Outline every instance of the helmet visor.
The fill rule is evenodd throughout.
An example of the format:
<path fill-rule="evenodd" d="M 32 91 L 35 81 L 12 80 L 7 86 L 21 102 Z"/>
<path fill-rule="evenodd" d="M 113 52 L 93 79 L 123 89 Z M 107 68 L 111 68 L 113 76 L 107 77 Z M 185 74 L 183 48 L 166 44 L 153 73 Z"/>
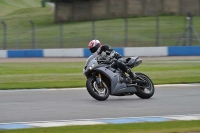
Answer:
<path fill-rule="evenodd" d="M 93 53 L 95 53 L 98 49 L 100 46 L 100 44 L 97 44 L 97 45 L 91 48 L 90 47 L 90 52 Z"/>

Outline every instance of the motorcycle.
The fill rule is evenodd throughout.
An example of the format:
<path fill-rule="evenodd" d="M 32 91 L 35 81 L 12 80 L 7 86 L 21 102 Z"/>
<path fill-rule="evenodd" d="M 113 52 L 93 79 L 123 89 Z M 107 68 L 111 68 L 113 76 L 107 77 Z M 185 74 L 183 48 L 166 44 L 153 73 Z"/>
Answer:
<path fill-rule="evenodd" d="M 86 86 L 88 92 L 93 98 L 97 100 L 102 101 L 106 100 L 109 96 L 110 95 L 115 96 L 119 96 L 136 95 L 142 99 L 148 99 L 152 97 L 154 93 L 155 90 L 154 85 L 150 78 L 146 75 L 142 73 L 135 73 L 136 77 L 134 80 L 133 80 L 122 71 L 121 69 L 117 68 L 113 68 L 112 65 L 116 60 L 110 56 L 107 57 L 98 55 L 92 55 L 87 59 L 85 67 L 83 68 L 83 72 L 86 77 L 87 77 Z M 120 58 L 126 65 L 127 67 L 132 68 L 136 67 L 137 66 L 142 63 L 142 60 L 138 57 L 131 57 L 127 58 Z"/>

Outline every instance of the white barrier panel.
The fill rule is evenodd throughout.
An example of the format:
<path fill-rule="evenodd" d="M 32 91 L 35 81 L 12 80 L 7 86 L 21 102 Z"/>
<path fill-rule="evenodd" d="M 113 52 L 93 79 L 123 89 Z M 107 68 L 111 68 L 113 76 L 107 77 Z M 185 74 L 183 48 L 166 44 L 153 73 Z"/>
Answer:
<path fill-rule="evenodd" d="M 44 54 L 44 57 L 83 57 L 83 49 L 81 48 L 74 48 L 70 49 L 45 49 L 43 50 Z"/>
<path fill-rule="evenodd" d="M 168 51 L 167 47 L 125 47 L 124 50 L 124 56 L 168 56 Z"/>
<path fill-rule="evenodd" d="M 7 50 L 0 50 L 0 58 L 7 58 Z"/>

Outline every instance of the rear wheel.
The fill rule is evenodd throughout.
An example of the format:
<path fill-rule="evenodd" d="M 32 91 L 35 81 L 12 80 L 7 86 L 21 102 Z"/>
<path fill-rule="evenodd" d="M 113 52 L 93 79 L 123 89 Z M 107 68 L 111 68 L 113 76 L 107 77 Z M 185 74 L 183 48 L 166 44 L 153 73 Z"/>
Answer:
<path fill-rule="evenodd" d="M 89 79 L 88 77 L 86 84 L 87 90 L 92 97 L 97 100 L 102 101 L 106 100 L 109 96 L 109 89 L 104 81 L 102 81 L 103 86 L 102 88 L 98 87 L 98 85 L 96 79 L 92 77 L 90 77 Z"/>
<path fill-rule="evenodd" d="M 152 97 L 155 91 L 154 85 L 150 78 L 146 75 L 142 73 L 136 73 L 137 77 L 137 81 L 138 80 L 146 82 L 147 83 L 137 83 L 138 87 L 137 88 L 137 92 L 135 94 L 139 97 L 143 99 L 148 99 Z"/>

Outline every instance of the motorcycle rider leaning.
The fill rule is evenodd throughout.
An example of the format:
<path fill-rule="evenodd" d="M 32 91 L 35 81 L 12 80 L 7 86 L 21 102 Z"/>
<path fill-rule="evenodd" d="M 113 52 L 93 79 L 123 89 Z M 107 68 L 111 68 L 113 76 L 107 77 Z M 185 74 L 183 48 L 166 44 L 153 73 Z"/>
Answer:
<path fill-rule="evenodd" d="M 89 42 L 88 46 L 91 53 L 97 55 L 101 55 L 103 54 L 105 56 L 110 56 L 110 53 L 114 51 L 114 55 L 113 53 L 112 58 L 118 59 L 117 60 L 113 65 L 112 63 L 112 67 L 116 68 L 117 67 L 119 68 L 124 72 L 128 73 L 131 79 L 134 80 L 136 77 L 137 76 L 133 73 L 132 73 L 131 69 L 127 67 L 125 63 L 121 60 L 119 59 L 123 57 L 118 53 L 113 50 L 109 45 L 102 45 L 99 40 L 93 40 Z"/>

